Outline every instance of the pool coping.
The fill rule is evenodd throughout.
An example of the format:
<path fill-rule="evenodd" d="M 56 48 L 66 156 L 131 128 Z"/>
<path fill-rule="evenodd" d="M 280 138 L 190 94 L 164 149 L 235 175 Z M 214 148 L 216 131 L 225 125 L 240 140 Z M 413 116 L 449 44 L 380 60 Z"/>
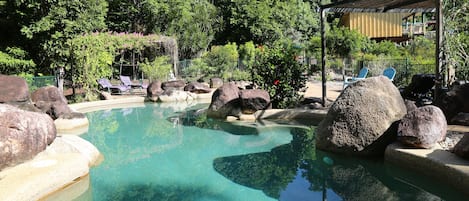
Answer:
<path fill-rule="evenodd" d="M 385 160 L 396 164 L 400 166 L 407 167 L 418 171 L 429 172 L 430 176 L 435 176 L 439 179 L 448 183 L 462 192 L 469 193 L 464 190 L 469 188 L 469 161 L 460 158 L 453 154 L 438 147 L 431 149 L 411 149 L 405 148 L 398 144 L 394 143 L 387 147 L 385 154 Z M 86 161 L 86 168 L 81 168 L 71 175 L 68 167 L 57 170 L 52 170 L 57 173 L 54 178 L 62 181 L 53 183 L 48 186 L 32 191 L 28 191 L 26 187 L 30 187 L 45 186 L 44 181 L 50 180 L 51 174 L 47 173 L 40 175 L 34 175 L 34 182 L 29 182 L 22 186 L 20 184 L 21 189 L 26 189 L 20 192 L 13 190 L 2 190 L 0 187 L 0 195 L 15 200 L 21 200 L 42 199 L 51 194 L 75 182 L 79 178 L 86 176 L 89 171 L 90 165 L 85 156 L 77 154 L 75 163 L 82 160 L 80 168 Z M 72 110 L 83 113 L 107 109 L 127 107 L 142 107 L 146 101 L 145 97 L 128 97 L 116 99 L 90 102 L 73 104 L 69 105 Z M 322 110 L 267 110 L 256 113 L 251 116 L 249 120 L 265 119 L 265 120 L 282 117 L 299 118 L 307 119 L 310 118 L 315 119 L 325 117 L 328 111 Z M 27 181 L 31 180 L 31 175 L 23 174 L 29 170 L 24 168 L 25 164 L 29 164 L 33 162 L 37 157 L 31 160 L 13 167 L 9 167 L 7 171 L 14 171 L 15 168 L 23 168 L 23 173 L 10 176 L 19 181 Z M 0 186 L 9 186 L 3 181 L 0 177 Z M 6 170 L 0 171 L 0 176 Z M 60 178 L 57 178 L 61 175 L 67 175 Z"/>

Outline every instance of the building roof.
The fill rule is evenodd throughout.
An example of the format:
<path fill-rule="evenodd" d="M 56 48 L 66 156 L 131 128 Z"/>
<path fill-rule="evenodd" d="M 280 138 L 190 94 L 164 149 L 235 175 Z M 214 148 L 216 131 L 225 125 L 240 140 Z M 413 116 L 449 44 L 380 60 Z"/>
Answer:
<path fill-rule="evenodd" d="M 372 0 L 374 1 L 366 0 L 343 0 L 337 2 L 321 6 L 322 9 L 327 9 L 328 12 L 343 12 L 341 13 L 350 12 L 398 12 L 403 13 L 426 12 L 436 12 L 436 0 Z"/>

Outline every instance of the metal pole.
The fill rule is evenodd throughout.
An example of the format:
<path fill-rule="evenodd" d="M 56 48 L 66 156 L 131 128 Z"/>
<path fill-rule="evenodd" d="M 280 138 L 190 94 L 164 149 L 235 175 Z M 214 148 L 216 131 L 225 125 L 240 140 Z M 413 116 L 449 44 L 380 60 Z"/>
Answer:
<path fill-rule="evenodd" d="M 436 50 L 435 55 L 436 59 L 435 70 L 436 81 L 435 86 L 433 101 L 436 101 L 440 94 L 442 86 L 442 79 L 440 74 L 443 64 L 443 53 L 441 49 L 443 46 L 443 25 L 442 27 L 443 19 L 443 15 L 442 4 L 441 0 L 436 0 L 436 28 L 437 26 L 436 33 Z"/>
<path fill-rule="evenodd" d="M 322 75 L 321 73 L 322 85 L 322 106 L 325 107 L 326 105 L 326 75 L 325 71 L 326 63 L 326 49 L 325 30 L 325 10 L 322 8 L 320 8 L 321 31 L 321 57 L 322 55 L 321 62 L 321 67 Z"/>

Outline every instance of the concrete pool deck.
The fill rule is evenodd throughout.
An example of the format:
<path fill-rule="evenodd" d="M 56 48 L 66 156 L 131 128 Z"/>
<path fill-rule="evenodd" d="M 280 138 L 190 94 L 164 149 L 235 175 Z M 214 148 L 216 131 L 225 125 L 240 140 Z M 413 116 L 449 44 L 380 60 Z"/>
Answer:
<path fill-rule="evenodd" d="M 93 145 L 77 136 L 87 131 L 87 126 L 81 126 L 68 122 L 57 122 L 62 128 L 71 134 L 60 135 L 48 149 L 33 159 L 22 164 L 2 170 L 0 174 L 0 200 L 12 200 L 16 201 L 27 200 L 39 200 L 49 196 L 55 192 L 61 191 L 68 186 L 75 183 L 80 183 L 80 187 L 77 195 L 87 190 L 87 182 L 81 183 L 82 178 L 86 178 L 92 165 L 99 163 L 100 157 L 99 152 Z M 469 186 L 469 161 L 460 158 L 438 146 L 431 149 L 409 149 L 393 143 L 386 149 L 385 160 L 420 172 L 427 172 L 429 176 L 445 182 L 464 193 L 469 194 L 466 190 Z M 69 106 L 76 111 L 85 113 L 100 110 L 127 107 L 144 107 L 145 97 L 122 97 L 116 99 L 75 104 Z M 306 118 L 316 119 L 325 116 L 326 112 L 322 110 L 301 111 L 293 110 L 266 110 L 252 118 L 266 120 L 278 118 Z M 469 127 L 456 127 L 461 132 L 469 132 Z M 318 93 L 319 89 L 308 89 L 306 94 Z M 335 91 L 342 86 L 336 83 L 335 88 L 328 88 Z M 335 100 L 333 96 L 327 98 Z M 65 147 L 60 150 L 56 147 Z"/>

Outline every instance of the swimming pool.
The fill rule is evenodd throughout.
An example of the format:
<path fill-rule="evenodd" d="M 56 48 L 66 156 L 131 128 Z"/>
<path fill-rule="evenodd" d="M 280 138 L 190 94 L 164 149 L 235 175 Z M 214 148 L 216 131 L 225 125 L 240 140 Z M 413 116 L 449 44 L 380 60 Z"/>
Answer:
<path fill-rule="evenodd" d="M 104 162 L 90 170 L 92 200 L 98 201 L 117 200 L 184 200 L 210 201 L 215 200 L 238 201 L 253 200 L 257 201 L 270 200 L 406 200 L 461 200 L 465 196 L 446 186 L 410 171 L 387 164 L 380 159 L 368 160 L 335 155 L 314 149 L 314 126 L 294 127 L 281 127 L 263 126 L 261 122 L 234 125 L 226 122 L 209 119 L 203 113 L 208 104 L 195 105 L 187 109 L 173 104 L 147 104 L 143 107 L 116 109 L 86 113 L 90 122 L 89 132 L 81 136 L 94 144 L 104 156 Z"/>

